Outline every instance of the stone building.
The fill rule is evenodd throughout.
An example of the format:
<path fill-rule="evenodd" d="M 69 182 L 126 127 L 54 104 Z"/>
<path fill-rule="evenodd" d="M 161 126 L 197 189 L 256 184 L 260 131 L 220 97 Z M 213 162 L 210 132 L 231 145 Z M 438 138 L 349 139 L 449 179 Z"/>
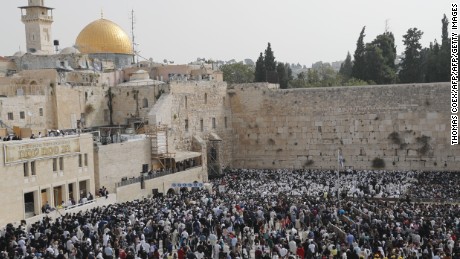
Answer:
<path fill-rule="evenodd" d="M 42 213 L 42 207 L 48 203 L 53 208 L 68 204 L 70 198 L 77 202 L 86 197 L 90 192 L 94 195 L 95 186 L 94 181 L 93 140 L 91 134 L 83 134 L 79 136 L 75 135 L 6 141 L 0 142 L 0 154 L 2 158 L 0 162 L 0 172 L 2 172 L 2 197 L 0 204 L 2 211 L 0 215 L 0 225 L 4 225 L 9 222 L 30 217 Z"/>

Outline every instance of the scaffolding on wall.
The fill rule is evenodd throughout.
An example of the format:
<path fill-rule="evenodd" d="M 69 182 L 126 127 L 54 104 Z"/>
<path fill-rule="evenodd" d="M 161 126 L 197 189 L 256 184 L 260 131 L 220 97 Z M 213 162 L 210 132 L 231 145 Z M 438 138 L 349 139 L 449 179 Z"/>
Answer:
<path fill-rule="evenodd" d="M 170 153 L 168 146 L 168 129 L 166 125 L 150 126 L 152 125 L 144 125 L 145 135 L 150 139 L 151 143 L 151 160 L 152 168 L 170 170 L 175 171 L 175 153 Z"/>
<path fill-rule="evenodd" d="M 220 148 L 222 140 L 217 134 L 213 133 L 211 133 L 208 139 L 207 157 L 208 167 L 208 174 L 211 178 L 219 176 L 222 174 L 222 171 L 219 156 L 220 158 Z"/>

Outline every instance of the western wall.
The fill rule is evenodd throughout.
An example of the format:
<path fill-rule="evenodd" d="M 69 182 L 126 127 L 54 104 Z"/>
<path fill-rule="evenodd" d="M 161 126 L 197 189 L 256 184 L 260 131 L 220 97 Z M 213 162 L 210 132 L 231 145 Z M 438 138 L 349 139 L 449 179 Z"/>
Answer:
<path fill-rule="evenodd" d="M 383 159 L 385 164 L 384 169 L 391 170 L 413 169 L 418 170 L 457 170 L 460 159 L 460 147 L 450 145 L 450 85 L 447 83 L 417 84 L 296 89 L 282 90 L 267 84 L 247 84 L 230 86 L 228 91 L 232 121 L 232 139 L 228 141 L 233 144 L 232 167 L 239 168 L 322 168 L 333 169 L 338 167 L 338 149 L 343 155 L 345 168 L 364 169 L 371 169 L 375 158 Z"/>

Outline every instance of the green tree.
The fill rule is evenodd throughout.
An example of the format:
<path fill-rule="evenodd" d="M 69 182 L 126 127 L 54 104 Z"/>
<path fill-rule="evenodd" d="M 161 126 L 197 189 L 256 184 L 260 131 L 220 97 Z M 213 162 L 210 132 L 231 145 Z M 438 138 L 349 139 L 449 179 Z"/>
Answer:
<path fill-rule="evenodd" d="M 254 67 L 240 63 L 232 63 L 234 64 L 230 64 L 222 65 L 220 68 L 223 73 L 223 80 L 229 83 L 249 83 L 254 81 Z"/>
<path fill-rule="evenodd" d="M 403 42 L 406 47 L 404 53 L 404 57 L 402 58 L 401 67 L 399 74 L 400 81 L 403 83 L 414 83 L 423 81 L 421 51 L 422 47 L 419 41 L 424 33 L 416 28 L 410 28 L 407 32 L 403 37 Z"/>
<path fill-rule="evenodd" d="M 265 67 L 264 58 L 262 52 L 261 52 L 259 57 L 256 62 L 255 72 L 255 76 L 254 81 L 257 82 L 266 82 L 266 71 Z"/>
<path fill-rule="evenodd" d="M 341 65 L 339 72 L 342 76 L 343 76 L 344 80 L 348 80 L 351 76 L 353 67 L 353 64 L 351 58 L 350 52 L 348 52 L 345 60 Z"/>
<path fill-rule="evenodd" d="M 289 86 L 289 82 L 293 80 L 292 73 L 292 71 L 289 64 L 288 63 L 284 63 L 278 62 L 277 67 L 277 71 L 279 84 L 281 89 L 287 89 Z"/>
<path fill-rule="evenodd" d="M 344 86 L 357 86 L 368 85 L 368 82 L 358 79 L 354 78 L 350 78 L 349 80 L 344 83 Z"/>
<path fill-rule="evenodd" d="M 450 60 L 451 50 L 450 39 L 448 33 L 448 25 L 449 23 L 447 18 L 445 14 L 444 15 L 442 21 L 442 39 L 440 51 L 438 59 L 439 63 L 439 72 L 438 76 L 437 81 L 441 81 L 443 82 L 450 81 Z"/>
<path fill-rule="evenodd" d="M 364 43 L 365 31 L 365 26 L 364 26 L 357 41 L 357 46 L 354 55 L 354 62 L 352 70 L 352 77 L 359 79 L 366 80 L 366 73 L 365 52 L 365 47 Z"/>
<path fill-rule="evenodd" d="M 424 48 L 421 52 L 423 79 L 424 82 L 437 82 L 442 81 L 440 77 L 441 72 L 440 63 L 440 50 L 441 46 L 435 40 L 434 44 L 430 43 L 430 48 Z"/>
<path fill-rule="evenodd" d="M 275 60 L 274 54 L 271 48 L 271 44 L 269 42 L 268 45 L 265 51 L 264 62 L 266 71 L 271 72 L 276 71 L 276 68 L 277 64 Z"/>
<path fill-rule="evenodd" d="M 299 72 L 301 73 L 297 74 L 297 78 L 293 79 L 289 82 L 289 87 L 292 88 L 303 88 L 307 87 L 307 80 L 306 82 L 307 77 L 307 73 L 305 72 Z"/>
<path fill-rule="evenodd" d="M 377 46 L 378 47 L 382 50 L 382 56 L 384 59 L 384 64 L 390 68 L 396 71 L 396 69 L 395 60 L 397 55 L 396 52 L 396 48 L 395 41 L 393 33 L 387 31 L 382 34 L 378 35 L 374 41 L 373 40 L 372 44 Z"/>
<path fill-rule="evenodd" d="M 266 81 L 270 83 L 279 83 L 279 80 L 277 72 L 277 63 L 275 60 L 274 54 L 271 48 L 271 44 L 269 42 L 268 45 L 265 51 L 264 60 L 265 67 L 266 73 Z"/>
<path fill-rule="evenodd" d="M 366 76 L 364 79 L 367 81 L 373 81 L 378 84 L 389 84 L 396 83 L 397 79 L 395 60 L 396 58 L 396 47 L 394 43 L 394 35 L 390 32 L 385 32 L 379 35 L 370 43 L 366 45 L 365 57 L 365 61 L 367 68 Z"/>

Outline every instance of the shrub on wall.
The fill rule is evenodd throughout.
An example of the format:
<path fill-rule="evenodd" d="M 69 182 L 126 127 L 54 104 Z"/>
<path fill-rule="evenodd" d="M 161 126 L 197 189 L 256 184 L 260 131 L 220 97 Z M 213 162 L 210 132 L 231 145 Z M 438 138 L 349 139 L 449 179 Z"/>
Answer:
<path fill-rule="evenodd" d="M 402 141 L 398 132 L 393 132 L 391 133 L 390 133 L 388 137 L 391 141 L 392 143 L 397 145 L 401 145 Z"/>
<path fill-rule="evenodd" d="M 421 137 L 417 137 L 416 139 L 417 143 L 421 145 L 421 147 L 416 151 L 418 151 L 420 155 L 425 155 L 429 152 L 430 148 L 430 146 L 429 142 L 431 138 L 428 136 L 422 135 Z"/>
<path fill-rule="evenodd" d="M 310 159 L 308 160 L 304 163 L 304 167 L 312 166 L 314 163 L 314 161 Z"/>
<path fill-rule="evenodd" d="M 385 166 L 385 161 L 382 159 L 377 157 L 372 160 L 372 167 L 377 169 L 384 168 Z"/>
<path fill-rule="evenodd" d="M 89 114 L 88 115 L 92 113 L 95 110 L 92 104 L 87 104 L 85 107 L 85 114 Z"/>

